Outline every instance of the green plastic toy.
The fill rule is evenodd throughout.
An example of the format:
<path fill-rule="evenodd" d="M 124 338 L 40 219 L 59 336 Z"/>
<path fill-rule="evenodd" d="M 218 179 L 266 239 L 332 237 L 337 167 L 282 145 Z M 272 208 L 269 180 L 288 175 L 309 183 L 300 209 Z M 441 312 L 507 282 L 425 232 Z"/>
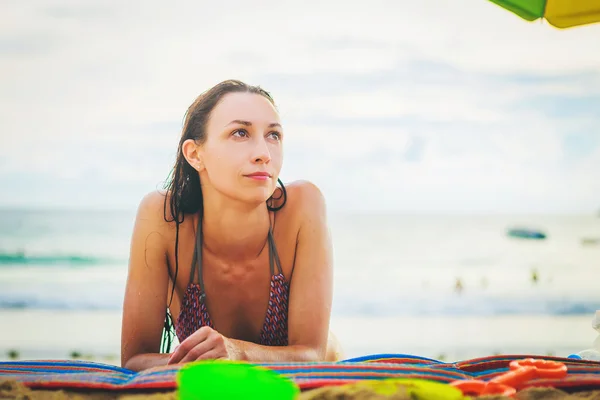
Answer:
<path fill-rule="evenodd" d="M 176 377 L 178 398 L 182 400 L 244 399 L 251 400 L 262 399 L 294 400 L 300 392 L 298 387 L 294 382 L 272 370 L 243 362 L 221 361 L 212 360 L 190 363 L 181 368 Z"/>

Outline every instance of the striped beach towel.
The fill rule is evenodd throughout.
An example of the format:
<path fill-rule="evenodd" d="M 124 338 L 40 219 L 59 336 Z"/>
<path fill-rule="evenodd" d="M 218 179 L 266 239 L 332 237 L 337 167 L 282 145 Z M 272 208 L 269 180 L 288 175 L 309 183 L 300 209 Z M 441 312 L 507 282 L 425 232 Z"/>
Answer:
<path fill-rule="evenodd" d="M 568 374 L 566 378 L 558 379 L 536 379 L 529 382 L 526 387 L 538 386 L 555 387 L 569 392 L 584 390 L 600 389 L 600 362 L 594 362 L 556 357 L 529 355 L 510 355 L 494 356 L 449 363 L 417 356 L 397 354 L 378 354 L 336 362 L 298 363 L 260 363 L 256 364 L 273 370 L 293 380 L 302 390 L 334 385 L 353 383 L 362 380 L 396 378 L 424 379 L 438 382 L 447 383 L 461 379 L 475 379 L 488 380 L 507 371 L 510 361 L 530 357 L 564 362 L 568 367 Z M 137 373 L 130 370 L 97 362 L 53 360 L 0 362 L 0 380 L 16 380 L 31 388 L 88 389 L 116 390 L 120 391 L 149 389 L 158 390 L 172 390 L 176 388 L 176 373 L 181 366 L 168 366 L 155 368 Z"/>

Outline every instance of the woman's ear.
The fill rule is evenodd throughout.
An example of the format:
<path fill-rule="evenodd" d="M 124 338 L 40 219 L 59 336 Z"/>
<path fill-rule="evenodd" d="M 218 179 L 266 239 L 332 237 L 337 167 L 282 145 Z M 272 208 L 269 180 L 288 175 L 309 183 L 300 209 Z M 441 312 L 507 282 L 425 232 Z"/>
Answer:
<path fill-rule="evenodd" d="M 182 151 L 183 155 L 189 164 L 196 170 L 200 172 L 204 167 L 204 166 L 199 147 L 193 139 L 189 139 L 183 142 Z"/>

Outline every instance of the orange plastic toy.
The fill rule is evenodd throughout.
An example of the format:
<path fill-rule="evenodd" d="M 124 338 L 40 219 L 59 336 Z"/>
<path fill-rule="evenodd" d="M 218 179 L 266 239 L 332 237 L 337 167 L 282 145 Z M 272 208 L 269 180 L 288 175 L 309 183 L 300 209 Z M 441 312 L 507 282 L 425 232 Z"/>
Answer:
<path fill-rule="evenodd" d="M 475 380 L 460 380 L 452 382 L 451 385 L 461 390 L 463 394 L 469 396 L 492 395 L 497 395 L 512 396 L 526 384 L 529 380 L 537 378 L 564 378 L 567 374 L 567 367 L 564 363 L 553 361 L 539 359 L 527 358 L 527 359 L 511 361 L 509 365 L 510 370 L 507 372 L 494 378 L 489 381 Z"/>

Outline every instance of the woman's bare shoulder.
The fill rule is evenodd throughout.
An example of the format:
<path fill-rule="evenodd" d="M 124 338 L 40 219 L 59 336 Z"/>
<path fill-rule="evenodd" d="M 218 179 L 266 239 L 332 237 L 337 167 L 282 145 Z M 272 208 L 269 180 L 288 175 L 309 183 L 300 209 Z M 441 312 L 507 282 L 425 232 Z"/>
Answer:
<path fill-rule="evenodd" d="M 312 182 L 307 180 L 298 180 L 288 183 L 286 186 L 286 190 L 289 196 L 288 200 L 292 203 L 298 203 L 294 206 L 305 204 L 308 202 L 317 201 L 324 201 L 324 198 L 322 192 L 318 186 Z"/>
<path fill-rule="evenodd" d="M 163 191 L 155 190 L 143 196 L 138 206 L 137 219 L 142 219 L 157 223 L 163 221 L 165 222 L 172 219 L 172 215 L 170 211 L 169 202 L 168 204 L 169 195 Z"/>
<path fill-rule="evenodd" d="M 171 205 L 171 194 L 167 192 L 159 190 L 155 190 L 146 194 L 140 202 L 136 219 L 138 223 L 142 222 L 153 227 L 155 231 L 163 235 L 166 240 L 170 241 L 174 240 L 178 226 L 180 231 L 186 232 L 189 228 L 195 219 L 194 214 L 181 214 L 175 215 Z M 175 223 L 178 219 L 179 224 Z"/>
<path fill-rule="evenodd" d="M 307 218 L 320 217 L 324 217 L 326 213 L 326 205 L 324 195 L 318 186 L 311 182 L 306 180 L 298 180 L 285 185 L 287 197 L 285 206 L 281 209 L 282 214 L 300 224 Z"/>

